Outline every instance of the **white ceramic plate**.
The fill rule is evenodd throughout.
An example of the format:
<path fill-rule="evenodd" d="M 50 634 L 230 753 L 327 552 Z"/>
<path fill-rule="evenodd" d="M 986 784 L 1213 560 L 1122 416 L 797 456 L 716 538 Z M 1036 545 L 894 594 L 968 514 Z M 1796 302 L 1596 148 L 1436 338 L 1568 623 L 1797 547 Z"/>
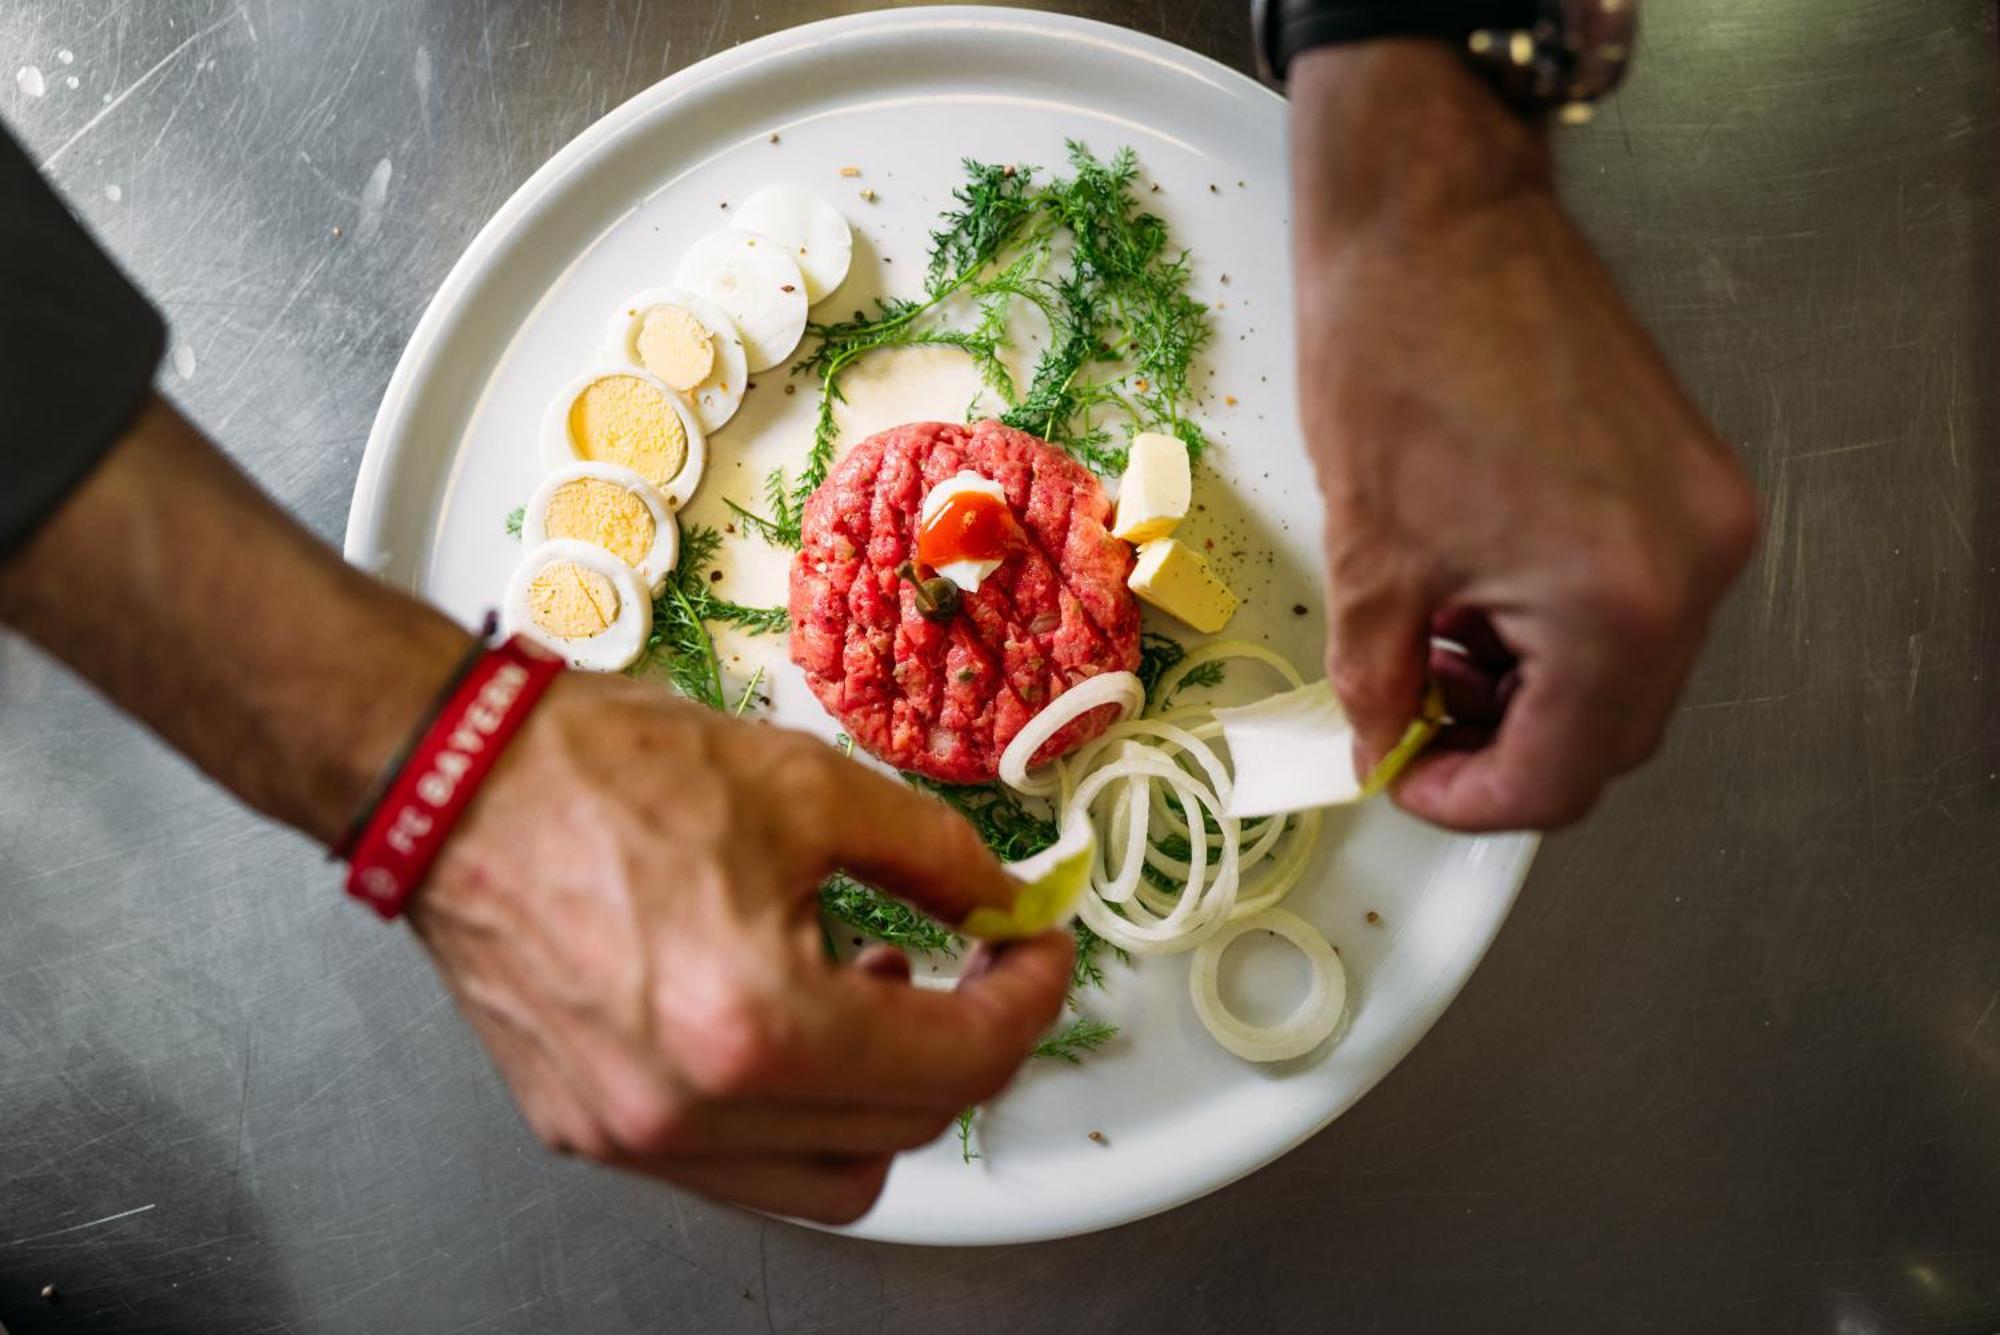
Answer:
<path fill-rule="evenodd" d="M 479 234 L 431 304 L 396 371 L 367 447 L 348 527 L 347 556 L 470 622 L 497 600 L 520 553 L 503 524 L 541 478 L 535 432 L 551 393 L 596 362 L 608 311 L 632 293 L 668 282 L 686 244 L 730 218 L 723 205 L 778 181 L 820 189 L 857 223 L 855 274 L 815 315 L 844 316 L 882 291 L 915 292 L 934 220 L 960 176 L 960 158 L 1060 166 L 1065 138 L 1083 139 L 1101 154 L 1130 143 L 1140 152 L 1149 200 L 1195 257 L 1197 294 L 1218 305 L 1203 419 L 1217 445 L 1190 536 L 1207 540 L 1247 604 L 1231 630 L 1270 642 L 1309 671 L 1320 655 L 1318 507 L 1292 407 L 1282 102 L 1246 78 L 1174 46 L 1093 22 L 1000 9 L 902 9 L 806 26 L 737 48 L 671 77 L 603 118 L 536 173 Z M 1326 1125 L 1409 1052 L 1462 986 L 1501 924 L 1533 853 L 1532 839 L 1448 837 L 1379 804 L 1331 819 L 1317 867 L 1288 903 L 1339 945 L 1351 976 L 1350 1020 L 1336 1045 L 1307 1060 L 1260 1068 L 1229 1057 L 1202 1032 L 1185 997 L 1185 958 L 1111 967 L 1110 989 L 1086 996 L 1087 1011 L 1122 1025 L 1123 1036 L 1078 1069 L 1040 1062 L 981 1117 L 972 1165 L 948 1141 L 901 1160 L 878 1207 L 851 1231 L 890 1241 L 955 1244 L 1018 1242 L 1100 1229 L 1189 1201 L 1270 1162 Z M 721 523 L 723 496 L 751 500 L 769 463 L 798 459 L 810 434 L 811 386 L 786 396 L 783 373 L 769 372 L 713 446 L 709 473 L 688 519 Z M 777 719 L 829 735 L 833 729 L 775 643 L 727 642 L 737 681 L 754 661 L 770 661 Z M 1274 946 L 1234 950 L 1224 973 L 1252 1013 L 1272 1013 L 1304 971 Z M 740 537 L 726 551 L 724 591 L 747 601 L 783 601 L 784 557 Z M 856 415 L 885 426 L 906 408 L 856 385 Z"/>

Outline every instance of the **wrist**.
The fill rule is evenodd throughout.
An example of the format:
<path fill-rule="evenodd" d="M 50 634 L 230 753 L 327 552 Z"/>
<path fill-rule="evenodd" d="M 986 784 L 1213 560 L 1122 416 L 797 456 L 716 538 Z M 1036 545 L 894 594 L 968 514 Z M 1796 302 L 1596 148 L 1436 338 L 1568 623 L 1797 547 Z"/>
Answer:
<path fill-rule="evenodd" d="M 1439 227 L 1519 195 L 1553 192 L 1543 129 L 1514 110 L 1445 43 L 1430 39 L 1391 39 L 1315 48 L 1293 61 L 1290 78 L 1295 232 L 1301 254 L 1322 256 L 1366 235 L 1404 236 Z"/>
<path fill-rule="evenodd" d="M 301 770 L 296 824 L 319 842 L 333 846 L 366 811 L 362 809 L 379 791 L 387 770 L 402 756 L 439 702 L 439 697 L 473 646 L 473 635 L 428 609 L 399 599 L 365 580 L 351 591 L 360 604 L 350 614 L 359 630 L 348 654 L 324 683 L 328 698 L 314 719 L 297 721 L 291 741 L 306 762 Z"/>

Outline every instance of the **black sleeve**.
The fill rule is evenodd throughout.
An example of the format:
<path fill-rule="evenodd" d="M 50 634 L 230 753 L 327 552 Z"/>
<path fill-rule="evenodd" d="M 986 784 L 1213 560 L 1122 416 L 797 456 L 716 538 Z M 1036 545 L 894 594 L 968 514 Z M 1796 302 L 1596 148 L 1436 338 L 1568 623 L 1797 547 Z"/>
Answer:
<path fill-rule="evenodd" d="M 104 254 L 46 183 L 15 141 L 0 127 L 0 561 L 12 553 L 124 434 L 146 397 L 164 349 L 165 329 L 159 314 Z"/>

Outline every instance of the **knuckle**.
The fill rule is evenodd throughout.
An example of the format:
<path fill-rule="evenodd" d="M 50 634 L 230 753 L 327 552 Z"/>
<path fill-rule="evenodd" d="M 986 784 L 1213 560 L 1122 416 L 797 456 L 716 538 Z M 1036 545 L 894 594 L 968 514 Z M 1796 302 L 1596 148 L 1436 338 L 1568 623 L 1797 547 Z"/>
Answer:
<path fill-rule="evenodd" d="M 1572 825 L 1583 819 L 1595 805 L 1599 788 L 1595 783 L 1567 782 L 1497 776 L 1468 808 L 1469 821 L 1463 822 L 1466 829 L 1488 831 L 1515 830 L 1554 830 Z"/>
<path fill-rule="evenodd" d="M 825 818 L 838 809 L 842 794 L 843 780 L 835 763 L 835 753 L 814 739 L 801 737 L 783 742 L 769 777 L 772 788 L 802 822 Z"/>
<path fill-rule="evenodd" d="M 606 1162 L 613 1157 L 615 1149 L 607 1130 L 587 1118 L 579 1118 L 575 1125 L 564 1128 L 551 1128 L 543 1142 L 558 1154 L 572 1155 L 599 1162 Z"/>
<path fill-rule="evenodd" d="M 1636 720 L 1632 725 L 1624 744 L 1619 750 L 1618 756 L 1620 772 L 1637 768 L 1657 753 L 1665 741 L 1670 719 L 1663 715 L 1654 715 Z"/>
<path fill-rule="evenodd" d="M 1340 700 L 1354 710 L 1372 705 L 1376 689 L 1374 674 L 1366 663 L 1359 660 L 1344 645 L 1331 650 L 1328 665 L 1329 681 Z"/>
<path fill-rule="evenodd" d="M 1623 552 L 1601 568 L 1595 593 L 1595 609 L 1615 637 L 1649 647 L 1666 638 L 1683 619 L 1686 599 L 1680 582 L 1667 574 L 1663 563 L 1637 543 L 1629 543 Z"/>
<path fill-rule="evenodd" d="M 683 1009 L 677 1018 L 677 1026 L 685 1036 L 678 1055 L 685 1077 L 698 1096 L 712 1100 L 743 1097 L 768 1088 L 781 1067 L 784 1043 L 781 1027 L 773 1009 L 738 991 L 724 996 L 692 1014 Z"/>
<path fill-rule="evenodd" d="M 940 1138 L 955 1125 L 957 1118 L 955 1114 L 936 1114 L 919 1125 L 916 1136 L 909 1148 L 915 1148 L 932 1143 Z"/>
<path fill-rule="evenodd" d="M 690 1124 L 685 1106 L 664 1094 L 651 1093 L 626 1100 L 608 1111 L 603 1131 L 612 1149 L 621 1156 L 636 1158 L 653 1158 L 673 1153 L 687 1146 Z"/>
<path fill-rule="evenodd" d="M 885 1184 L 889 1166 L 888 1159 L 864 1161 L 842 1170 L 821 1215 L 823 1222 L 838 1225 L 851 1224 L 867 1214 L 879 1197 Z"/>
<path fill-rule="evenodd" d="M 1574 788 L 1543 793 L 1529 799 L 1524 805 L 1524 823 L 1540 830 L 1555 830 L 1575 825 L 1584 819 L 1595 806 L 1598 794 L 1595 788 Z"/>
<path fill-rule="evenodd" d="M 1708 523 L 1711 544 L 1718 563 L 1730 578 L 1746 567 L 1755 552 L 1761 533 L 1762 521 L 1759 503 L 1754 490 L 1739 470 L 1733 470 L 1729 483 L 1718 489 L 1715 499 L 1703 510 Z"/>

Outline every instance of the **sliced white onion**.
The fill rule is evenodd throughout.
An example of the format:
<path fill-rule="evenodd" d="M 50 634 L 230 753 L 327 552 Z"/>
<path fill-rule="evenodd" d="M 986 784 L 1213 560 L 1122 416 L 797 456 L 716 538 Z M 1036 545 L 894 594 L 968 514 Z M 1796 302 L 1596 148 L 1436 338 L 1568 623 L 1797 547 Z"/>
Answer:
<path fill-rule="evenodd" d="M 1235 823 L 1220 815 L 1214 794 L 1186 771 L 1158 753 L 1140 749 L 1101 766 L 1084 778 L 1067 800 L 1061 816 L 1065 827 L 1088 818 L 1089 806 L 1109 784 L 1142 776 L 1173 788 L 1190 822 L 1201 822 L 1204 807 L 1216 820 L 1224 839 L 1210 876 L 1207 845 L 1192 849 L 1184 889 L 1167 904 L 1158 890 L 1133 880 L 1131 899 L 1111 899 L 1126 888 L 1095 882 L 1079 911 L 1096 932 L 1129 951 L 1148 954 L 1178 953 L 1191 948 L 1226 922 L 1235 902 L 1239 882 Z M 1146 906 L 1149 898 L 1160 905 L 1157 909 Z M 1112 904 L 1121 904 L 1122 913 L 1113 911 Z"/>
<path fill-rule="evenodd" d="M 1324 824 L 1317 810 L 1238 820 L 1228 813 L 1241 777 L 1214 744 L 1225 732 L 1213 708 L 1200 703 L 1143 715 L 1144 691 L 1130 673 L 1093 678 L 1063 694 L 1017 734 L 1001 757 L 1000 778 L 1017 790 L 1052 799 L 1065 839 L 1095 832 L 1098 846 L 1078 915 L 1101 937 L 1131 954 L 1158 955 L 1194 951 L 1190 988 L 1200 1020 L 1226 1049 L 1249 1060 L 1273 1061 L 1308 1053 L 1333 1033 L 1345 1008 L 1345 977 L 1337 956 L 1310 924 L 1276 907 L 1303 878 Z M 1279 932 L 1305 953 L 1312 968 L 1312 989 L 1296 1014 L 1277 1026 L 1252 1027 L 1226 1010 L 1215 982 L 1221 953 L 1241 932 L 1259 928 Z M 1246 659 L 1262 664 L 1295 689 L 1303 680 L 1287 659 L 1258 644 L 1222 640 L 1190 651 L 1156 686 L 1155 699 L 1170 699 L 1190 670 L 1224 659 Z M 1029 775 L 1027 762 L 1052 736 L 1077 718 L 1106 705 L 1118 705 L 1121 718 L 1070 756 Z M 1170 841 L 1185 841 L 1186 857 L 1169 854 Z"/>
<path fill-rule="evenodd" d="M 1104 747 L 1140 739 L 1155 739 L 1164 745 L 1155 749 L 1186 754 L 1193 758 L 1207 776 L 1210 789 L 1223 804 L 1227 805 L 1232 786 L 1230 772 L 1213 750 L 1190 731 L 1157 718 L 1142 717 L 1129 719 L 1115 723 L 1077 752 L 1071 761 L 1072 768 L 1087 770 Z"/>
<path fill-rule="evenodd" d="M 1317 928 L 1284 909 L 1272 909 L 1232 922 L 1197 949 L 1190 964 L 1190 993 L 1197 1017 L 1223 1048 L 1249 1061 L 1272 1062 L 1302 1056 L 1322 1044 L 1337 1028 L 1346 1006 L 1346 978 L 1339 957 Z M 1252 930 L 1267 930 L 1288 940 L 1304 954 L 1312 972 L 1307 996 L 1288 1018 L 1272 1026 L 1251 1025 L 1229 1010 L 1219 992 L 1219 964 L 1224 951 L 1241 935 Z"/>
<path fill-rule="evenodd" d="M 1282 854 L 1254 880 L 1245 878 L 1233 916 L 1240 918 L 1273 907 L 1284 899 L 1302 878 L 1317 844 L 1322 824 L 1321 814 L 1316 811 L 1299 814 L 1290 825 L 1291 835 Z"/>
<path fill-rule="evenodd" d="M 1303 678 L 1289 660 L 1265 646 L 1242 640 L 1213 641 L 1188 651 L 1181 661 L 1162 675 L 1155 688 L 1155 696 L 1162 701 L 1170 701 L 1189 672 L 1208 663 L 1234 659 L 1254 660 L 1268 666 L 1293 688 L 1303 685 Z M 1174 721 L 1189 715 L 1209 713 L 1207 706 L 1185 706 L 1156 716 Z"/>
<path fill-rule="evenodd" d="M 1115 704 L 1120 707 L 1120 721 L 1139 712 L 1145 704 L 1145 691 L 1137 676 L 1129 672 L 1115 672 L 1098 675 L 1069 688 L 1029 720 L 1003 750 L 999 767 L 1000 780 L 1019 791 L 1033 795 L 1047 796 L 1059 792 L 1061 780 L 1051 767 L 1038 776 L 1028 774 L 1028 765 L 1036 753 L 1063 727 L 1096 709 Z"/>

